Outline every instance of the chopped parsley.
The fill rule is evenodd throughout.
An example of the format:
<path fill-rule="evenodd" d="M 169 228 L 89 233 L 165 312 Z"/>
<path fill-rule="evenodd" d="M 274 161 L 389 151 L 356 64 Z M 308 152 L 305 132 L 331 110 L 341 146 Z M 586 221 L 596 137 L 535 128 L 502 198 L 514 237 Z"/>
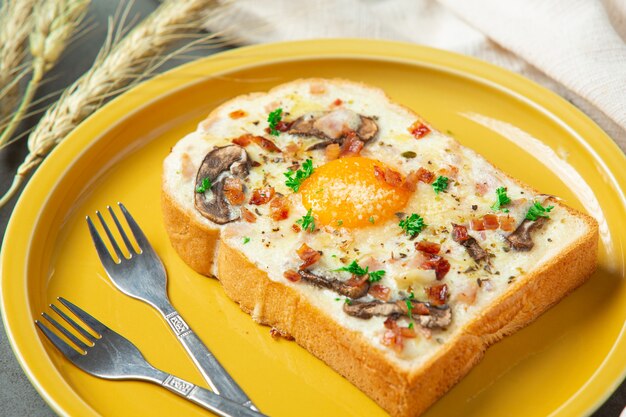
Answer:
<path fill-rule="evenodd" d="M 418 234 L 427 226 L 424 222 L 423 218 L 419 214 L 414 213 L 400 221 L 399 226 L 404 230 L 406 234 L 412 237 L 416 236 Z"/>
<path fill-rule="evenodd" d="M 527 220 L 536 221 L 540 217 L 550 218 L 548 214 L 555 206 L 551 206 L 543 207 L 540 202 L 535 201 L 528 211 L 525 217 Z"/>
<path fill-rule="evenodd" d="M 380 281 L 385 274 L 387 272 L 384 270 L 378 270 L 380 271 L 375 271 L 369 272 L 369 282 L 376 282 Z"/>
<path fill-rule="evenodd" d="M 408 326 L 409 329 L 413 329 L 414 325 L 414 323 L 415 322 L 411 321 Z"/>
<path fill-rule="evenodd" d="M 305 231 L 313 232 L 315 229 L 315 221 L 313 216 L 312 215 L 312 209 L 307 210 L 307 214 L 303 216 L 303 217 L 296 221 L 296 224 L 300 225 Z"/>
<path fill-rule="evenodd" d="M 273 111 L 269 113 L 267 120 L 269 124 L 270 134 L 276 136 L 277 136 L 281 133 L 275 128 L 277 128 L 277 124 L 281 121 L 282 117 L 282 108 L 278 108 Z"/>
<path fill-rule="evenodd" d="M 204 193 L 209 189 L 210 189 L 212 185 L 210 180 L 208 177 L 204 177 L 200 185 L 196 188 L 196 193 Z"/>
<path fill-rule="evenodd" d="M 288 171 L 283 174 L 287 178 L 285 184 L 287 187 L 291 188 L 294 192 L 298 191 L 303 181 L 311 175 L 314 171 L 311 158 L 303 162 L 302 167 L 296 171 Z"/>
<path fill-rule="evenodd" d="M 251 239 L 249 238 L 251 237 L 247 237 L 247 236 L 243 238 L 243 244 L 245 244 L 249 243 Z"/>
<path fill-rule="evenodd" d="M 375 222 L 375 220 L 373 216 L 370 216 L 368 220 L 370 223 L 374 224 Z"/>
<path fill-rule="evenodd" d="M 436 194 L 440 194 L 438 193 L 444 191 L 448 188 L 448 183 L 449 179 L 447 177 L 443 176 L 439 176 L 432 184 L 432 186 Z"/>
<path fill-rule="evenodd" d="M 412 291 L 409 295 L 409 297 L 405 300 L 407 308 L 407 312 L 410 323 L 409 327 L 411 328 L 411 326 L 413 323 L 413 318 L 412 314 L 413 310 L 412 300 L 414 299 L 414 294 Z"/>
<path fill-rule="evenodd" d="M 336 271 L 346 271 L 358 276 L 362 276 L 368 273 L 369 267 L 363 268 L 359 266 L 356 260 L 354 260 L 347 266 L 342 267 L 335 270 Z"/>
<path fill-rule="evenodd" d="M 344 304 L 350 305 L 352 304 L 352 300 L 351 299 L 346 297 L 344 301 L 346 303 Z"/>
<path fill-rule="evenodd" d="M 337 220 L 337 224 L 338 226 L 342 226 L 343 224 L 343 220 Z"/>
<path fill-rule="evenodd" d="M 380 281 L 386 272 L 385 270 L 373 271 L 369 272 L 369 267 L 363 268 L 359 266 L 356 260 L 354 260 L 348 265 L 335 270 L 336 271 L 342 271 L 349 272 L 354 275 L 362 276 L 367 274 L 369 282 L 376 282 Z"/>
<path fill-rule="evenodd" d="M 508 209 L 502 209 L 502 207 L 510 203 L 511 201 L 507 194 L 507 188 L 504 187 L 500 187 L 496 189 L 497 199 L 497 201 L 490 207 L 495 211 L 502 210 L 508 213 Z"/>

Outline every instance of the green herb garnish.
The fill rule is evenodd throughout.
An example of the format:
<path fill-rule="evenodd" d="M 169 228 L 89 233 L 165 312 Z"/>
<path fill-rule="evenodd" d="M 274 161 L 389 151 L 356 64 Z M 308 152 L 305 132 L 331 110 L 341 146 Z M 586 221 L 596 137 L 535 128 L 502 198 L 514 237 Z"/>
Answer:
<path fill-rule="evenodd" d="M 346 303 L 344 304 L 350 305 L 352 304 L 352 300 L 349 298 L 345 298 L 344 302 Z"/>
<path fill-rule="evenodd" d="M 423 218 L 419 215 L 415 213 L 411 214 L 411 215 L 400 221 L 399 226 L 404 230 L 406 234 L 412 237 L 416 236 L 418 234 L 427 226 L 424 222 Z"/>
<path fill-rule="evenodd" d="M 385 274 L 387 272 L 384 270 L 378 270 L 380 271 L 375 271 L 369 272 L 369 282 L 376 282 L 380 281 Z"/>
<path fill-rule="evenodd" d="M 363 268 L 359 266 L 356 260 L 353 261 L 347 266 L 342 267 L 335 270 L 336 271 L 346 271 L 358 276 L 362 276 L 368 273 L 369 267 Z"/>
<path fill-rule="evenodd" d="M 503 187 L 496 188 L 497 200 L 491 207 L 494 211 L 502 210 L 502 206 L 504 206 L 510 203 L 511 201 L 507 194 L 507 188 Z"/>
<path fill-rule="evenodd" d="M 315 229 L 315 223 L 314 218 L 312 215 L 312 209 L 309 209 L 306 215 L 303 216 L 303 217 L 296 221 L 296 224 L 300 225 L 305 231 L 313 232 Z"/>
<path fill-rule="evenodd" d="M 343 220 L 337 220 L 337 224 L 338 226 L 342 226 L 343 224 Z"/>
<path fill-rule="evenodd" d="M 536 221 L 540 217 L 550 218 L 548 214 L 554 207 L 554 206 L 543 207 L 540 202 L 535 201 L 528 211 L 525 217 L 527 220 Z"/>
<path fill-rule="evenodd" d="M 244 237 L 243 240 L 243 244 L 245 244 L 249 243 L 251 239 L 249 238 L 251 237 Z"/>
<path fill-rule="evenodd" d="M 448 183 L 449 179 L 447 177 L 443 176 L 439 176 L 432 184 L 432 186 L 436 194 L 445 190 L 448 188 Z"/>
<path fill-rule="evenodd" d="M 303 162 L 302 167 L 296 171 L 288 171 L 283 174 L 287 179 L 285 185 L 290 188 L 295 192 L 298 191 L 303 181 L 311 175 L 314 171 L 311 158 Z"/>
<path fill-rule="evenodd" d="M 408 317 L 410 321 L 409 328 L 413 328 L 413 319 L 412 314 L 413 308 L 412 301 L 414 298 L 414 294 L 415 293 L 411 292 L 408 298 L 404 301 L 406 302 L 407 310 Z"/>
<path fill-rule="evenodd" d="M 281 121 L 282 117 L 282 108 L 278 108 L 273 111 L 269 113 L 267 120 L 269 124 L 270 134 L 276 136 L 277 136 L 281 133 L 276 129 L 278 123 Z"/>
<path fill-rule="evenodd" d="M 212 185 L 210 180 L 208 177 L 204 177 L 202 181 L 200 187 L 199 185 L 196 189 L 196 193 L 204 193 L 209 189 L 210 189 Z"/>
<path fill-rule="evenodd" d="M 375 222 L 375 220 L 373 216 L 370 216 L 368 220 L 370 223 L 374 224 Z"/>

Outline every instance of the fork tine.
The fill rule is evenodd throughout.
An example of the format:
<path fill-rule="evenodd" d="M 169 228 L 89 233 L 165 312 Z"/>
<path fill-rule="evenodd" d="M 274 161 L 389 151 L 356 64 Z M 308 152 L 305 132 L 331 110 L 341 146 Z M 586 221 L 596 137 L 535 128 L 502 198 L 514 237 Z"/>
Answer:
<path fill-rule="evenodd" d="M 105 331 L 110 330 L 106 326 L 77 306 L 62 297 L 58 297 L 58 300 L 74 314 L 79 318 L 93 330 L 101 336 Z"/>
<path fill-rule="evenodd" d="M 115 265 L 115 262 L 105 245 L 93 222 L 89 216 L 86 216 L 86 222 L 87 220 L 89 230 L 98 255 L 101 261 L 104 265 L 105 269 L 109 269 Z"/>
<path fill-rule="evenodd" d="M 44 312 L 42 316 L 73 343 L 79 348 L 83 351 L 87 350 L 88 346 L 69 331 L 54 319 L 46 313 Z"/>
<path fill-rule="evenodd" d="M 60 309 L 54 305 L 50 304 L 51 309 L 57 313 L 61 317 L 77 331 L 84 337 L 94 343 L 98 340 L 88 332 Z"/>
<path fill-rule="evenodd" d="M 47 328 L 44 324 L 37 320 L 34 322 L 55 347 L 61 351 L 67 358 L 72 360 L 81 354 L 78 352 L 65 342 L 53 332 Z"/>
<path fill-rule="evenodd" d="M 115 239 L 104 219 L 102 215 L 99 211 L 96 211 L 96 215 L 97 215 L 103 228 L 104 228 L 105 232 L 108 237 L 111 244 L 116 254 L 120 260 L 124 259 L 124 256 Z"/>
<path fill-rule="evenodd" d="M 141 229 L 128 211 L 122 203 L 118 202 L 118 206 L 119 206 L 136 240 L 141 251 L 147 250 L 151 250 L 152 248 L 148 240 Z"/>
<path fill-rule="evenodd" d="M 116 225 L 117 228 L 122 238 L 127 249 L 131 255 L 131 257 L 134 250 L 134 249 L 131 244 L 130 240 L 129 240 L 116 215 L 111 206 L 107 206 L 107 208 Z"/>

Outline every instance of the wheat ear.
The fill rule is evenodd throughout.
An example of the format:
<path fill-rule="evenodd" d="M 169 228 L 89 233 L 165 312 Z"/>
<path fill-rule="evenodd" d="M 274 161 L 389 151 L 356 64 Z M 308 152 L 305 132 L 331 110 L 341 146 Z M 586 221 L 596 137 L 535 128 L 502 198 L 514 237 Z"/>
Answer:
<path fill-rule="evenodd" d="M 35 0 L 5 0 L 0 9 L 0 120 L 2 120 L 12 112 L 18 100 L 19 85 L 20 81 L 28 72 L 28 67 L 24 62 L 27 52 L 27 41 L 32 25 L 32 11 Z"/>
<path fill-rule="evenodd" d="M 32 58 L 32 75 L 25 90 L 24 95 L 18 107 L 0 136 L 0 146 L 9 141 L 27 110 L 45 73 L 55 65 L 70 40 L 72 35 L 84 17 L 91 0 L 46 0 L 37 3 L 33 11 L 34 21 L 33 28 L 29 38 L 30 50 Z"/>
<path fill-rule="evenodd" d="M 155 64 L 171 44 L 192 33 L 199 31 L 208 10 L 215 4 L 215 0 L 168 0 L 118 42 L 115 38 L 113 25 L 109 23 L 109 35 L 92 68 L 88 71 L 64 92 L 56 103 L 47 110 L 29 137 L 28 142 L 29 153 L 18 169 L 10 188 L 0 200 L 0 208 L 10 200 L 24 180 L 27 174 L 41 163 L 48 153 L 78 125 L 95 111 L 105 99 L 119 92 L 134 81 L 142 79 L 145 75 L 144 71 L 153 69 Z M 216 33 L 204 39 L 217 37 Z"/>

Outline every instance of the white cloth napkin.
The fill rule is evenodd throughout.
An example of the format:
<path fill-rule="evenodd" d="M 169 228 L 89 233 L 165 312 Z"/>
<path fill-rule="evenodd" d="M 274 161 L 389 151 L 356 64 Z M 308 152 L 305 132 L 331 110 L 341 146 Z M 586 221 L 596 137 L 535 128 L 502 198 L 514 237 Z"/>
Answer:
<path fill-rule="evenodd" d="M 626 0 L 348 0 L 310 0 L 304 1 L 282 0 L 237 0 L 224 2 L 217 19 L 208 20 L 208 28 L 212 30 L 225 29 L 244 43 L 255 43 L 303 39 L 337 37 L 359 37 L 407 41 L 472 55 L 522 74 L 551 89 L 572 102 L 592 118 L 626 151 Z"/>

